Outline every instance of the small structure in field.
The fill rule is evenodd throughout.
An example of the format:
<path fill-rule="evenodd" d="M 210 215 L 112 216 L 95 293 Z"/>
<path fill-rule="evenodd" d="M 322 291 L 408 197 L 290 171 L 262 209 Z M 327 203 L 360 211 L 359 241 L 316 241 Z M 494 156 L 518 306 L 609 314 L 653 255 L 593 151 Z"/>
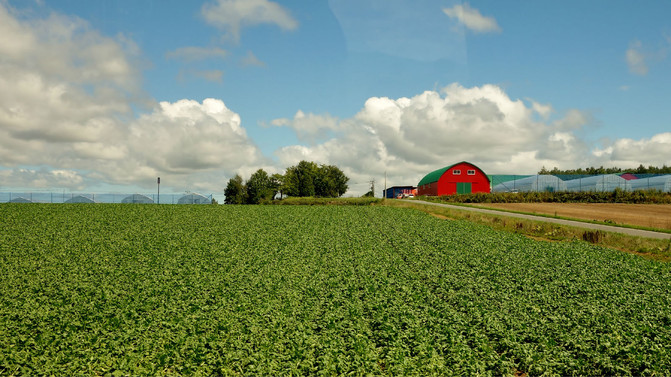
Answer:
<path fill-rule="evenodd" d="M 413 186 L 392 186 L 383 191 L 383 197 L 388 199 L 399 198 L 405 198 L 411 196 L 417 195 L 417 188 Z"/>
<path fill-rule="evenodd" d="M 29 199 L 21 197 L 17 197 L 10 200 L 9 203 L 33 203 L 33 201 Z"/>
<path fill-rule="evenodd" d="M 81 195 L 77 195 L 64 202 L 67 203 L 95 203 L 95 201 L 91 198 Z"/>
<path fill-rule="evenodd" d="M 120 202 L 123 203 L 144 204 L 153 204 L 154 202 L 155 201 L 151 198 L 145 195 L 139 194 L 134 194 L 126 197 Z"/>
<path fill-rule="evenodd" d="M 552 175 L 534 175 L 514 181 L 514 186 L 507 182 L 503 184 L 496 185 L 492 190 L 492 192 L 499 192 L 503 193 L 508 192 L 552 192 L 565 191 L 567 190 L 566 183 L 557 177 Z"/>
<path fill-rule="evenodd" d="M 191 193 L 183 196 L 178 200 L 178 204 L 212 204 L 211 199 L 208 198 L 200 194 L 195 193 Z"/>
<path fill-rule="evenodd" d="M 418 195 L 437 196 L 459 194 L 482 193 L 490 193 L 490 178 L 478 167 L 468 162 L 462 160 L 462 162 L 441 168 L 429 173 L 417 184 Z"/>

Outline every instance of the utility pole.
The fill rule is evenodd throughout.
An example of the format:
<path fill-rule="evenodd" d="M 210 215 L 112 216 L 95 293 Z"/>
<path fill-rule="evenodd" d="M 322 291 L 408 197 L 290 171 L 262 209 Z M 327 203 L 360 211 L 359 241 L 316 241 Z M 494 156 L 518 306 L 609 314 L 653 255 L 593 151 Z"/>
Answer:
<path fill-rule="evenodd" d="M 372 178 L 370 182 L 371 184 L 371 188 L 372 196 L 375 197 L 375 180 L 373 179 Z"/>
<path fill-rule="evenodd" d="M 383 199 L 386 199 L 387 197 L 387 173 L 385 169 L 385 173 L 384 190 Z"/>
<path fill-rule="evenodd" d="M 157 180 L 157 204 L 160 204 L 160 177 L 158 177 Z"/>

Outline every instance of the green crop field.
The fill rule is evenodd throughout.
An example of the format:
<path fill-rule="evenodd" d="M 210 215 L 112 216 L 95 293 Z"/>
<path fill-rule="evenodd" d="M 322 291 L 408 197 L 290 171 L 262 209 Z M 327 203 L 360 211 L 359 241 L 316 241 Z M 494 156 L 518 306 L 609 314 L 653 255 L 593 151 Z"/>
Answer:
<path fill-rule="evenodd" d="M 671 265 L 579 242 L 540 242 L 466 222 L 440 220 L 415 210 L 373 206 L 229 206 L 0 204 L 0 375 L 340 375 L 423 375 L 671 375 Z"/>

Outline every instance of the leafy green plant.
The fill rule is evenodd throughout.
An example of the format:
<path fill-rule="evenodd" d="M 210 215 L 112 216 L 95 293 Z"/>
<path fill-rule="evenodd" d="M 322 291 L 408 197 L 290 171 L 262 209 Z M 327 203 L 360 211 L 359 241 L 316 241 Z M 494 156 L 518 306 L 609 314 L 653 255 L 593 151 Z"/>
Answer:
<path fill-rule="evenodd" d="M 581 242 L 541 242 L 467 222 L 439 220 L 420 211 L 380 206 L 144 206 L 108 205 L 84 206 L 2 204 L 0 214 L 0 375 L 337 375 L 343 374 L 404 375 L 671 375 L 671 353 L 665 345 L 671 343 L 671 266 Z"/>

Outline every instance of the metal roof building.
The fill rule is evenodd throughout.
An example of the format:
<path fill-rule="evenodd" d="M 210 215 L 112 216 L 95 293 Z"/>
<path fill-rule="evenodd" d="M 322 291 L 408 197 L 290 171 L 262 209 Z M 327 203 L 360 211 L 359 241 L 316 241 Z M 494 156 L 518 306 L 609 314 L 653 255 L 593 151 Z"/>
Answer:
<path fill-rule="evenodd" d="M 482 193 L 490 193 L 490 178 L 478 167 L 466 161 L 458 163 L 433 171 L 428 174 L 417 184 L 418 195 L 438 196 L 457 194 Z"/>

